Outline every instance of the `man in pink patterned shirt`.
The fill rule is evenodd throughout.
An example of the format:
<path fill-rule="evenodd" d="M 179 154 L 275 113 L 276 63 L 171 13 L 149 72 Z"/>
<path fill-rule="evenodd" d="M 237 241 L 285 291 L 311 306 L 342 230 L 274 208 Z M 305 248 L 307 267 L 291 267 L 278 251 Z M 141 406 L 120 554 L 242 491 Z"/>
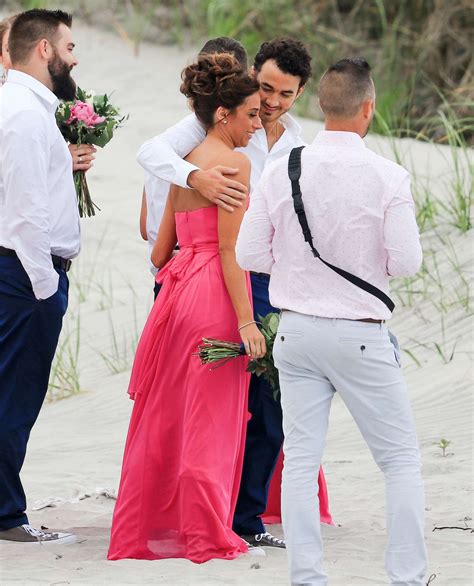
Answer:
<path fill-rule="evenodd" d="M 387 303 L 345 279 L 320 258 L 376 287 L 382 297 L 389 295 L 389 277 L 414 275 L 421 265 L 422 255 L 408 171 L 367 149 L 363 143 L 374 113 L 375 91 L 368 63 L 361 59 L 343 59 L 328 69 L 321 79 L 319 90 L 320 104 L 325 116 L 325 129 L 302 154 L 300 183 L 303 203 L 314 243 L 307 245 L 294 207 L 287 155 L 266 168 L 252 197 L 237 241 L 237 261 L 246 270 L 270 273 L 270 304 L 283 310 L 274 348 L 275 362 L 279 370 L 283 416 L 285 464 L 283 475 L 282 507 L 292 586 L 325 586 L 328 579 L 322 568 L 322 545 L 314 479 L 321 462 L 331 401 L 336 391 L 346 403 L 386 480 L 388 543 L 386 553 L 386 568 L 392 586 L 422 586 L 427 565 L 424 537 L 424 493 L 418 444 L 406 386 L 402 373 L 396 341 L 383 323 L 392 316 Z"/>

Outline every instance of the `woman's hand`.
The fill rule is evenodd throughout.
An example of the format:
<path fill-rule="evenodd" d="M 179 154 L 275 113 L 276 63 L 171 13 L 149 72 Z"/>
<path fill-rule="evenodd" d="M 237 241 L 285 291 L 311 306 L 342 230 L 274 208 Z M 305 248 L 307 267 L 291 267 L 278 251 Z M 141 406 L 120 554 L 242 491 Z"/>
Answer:
<path fill-rule="evenodd" d="M 266 345 L 264 337 L 255 323 L 251 323 L 240 330 L 239 332 L 247 354 L 251 360 L 264 357 L 266 351 Z"/>
<path fill-rule="evenodd" d="M 97 149 L 94 146 L 85 144 L 81 145 L 69 144 L 68 147 L 72 157 L 73 161 L 73 171 L 81 170 L 86 171 L 90 169 L 93 165 L 93 161 L 95 158 L 95 153 Z"/>

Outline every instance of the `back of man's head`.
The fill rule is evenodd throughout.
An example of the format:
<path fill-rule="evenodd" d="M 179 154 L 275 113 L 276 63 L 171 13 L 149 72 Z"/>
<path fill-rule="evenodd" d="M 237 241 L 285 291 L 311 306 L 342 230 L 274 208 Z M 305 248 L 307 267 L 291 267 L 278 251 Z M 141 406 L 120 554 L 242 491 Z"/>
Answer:
<path fill-rule="evenodd" d="M 269 60 L 273 60 L 283 73 L 289 74 L 300 78 L 300 87 L 305 86 L 312 73 L 311 64 L 311 56 L 303 43 L 291 37 L 280 37 L 267 42 L 262 43 L 254 61 L 254 68 L 257 73 L 261 70 L 263 64 Z"/>
<path fill-rule="evenodd" d="M 8 17 L 0 21 L 0 57 L 3 56 L 3 51 L 4 39 L 9 33 L 12 24 L 16 18 L 16 14 L 12 16 Z"/>
<path fill-rule="evenodd" d="M 320 106 L 326 118 L 332 118 L 349 119 L 355 117 L 359 112 L 364 102 L 375 99 L 374 85 L 370 73 L 371 69 L 366 60 L 361 58 L 351 59 L 346 58 L 341 60 L 329 67 L 322 77 L 319 84 L 319 98 Z"/>
<path fill-rule="evenodd" d="M 17 15 L 11 27 L 9 39 L 9 49 L 11 60 L 13 64 L 25 64 L 29 59 L 34 48 L 43 39 L 47 39 L 54 47 L 58 34 L 58 29 L 62 23 L 70 28 L 72 23 L 72 16 L 67 13 L 60 10 L 33 9 Z"/>
<path fill-rule="evenodd" d="M 199 52 L 199 55 L 207 54 L 222 53 L 228 53 L 233 55 L 240 64 L 244 70 L 248 70 L 248 59 L 246 50 L 242 44 L 238 41 L 229 37 L 219 37 L 208 40 Z"/>

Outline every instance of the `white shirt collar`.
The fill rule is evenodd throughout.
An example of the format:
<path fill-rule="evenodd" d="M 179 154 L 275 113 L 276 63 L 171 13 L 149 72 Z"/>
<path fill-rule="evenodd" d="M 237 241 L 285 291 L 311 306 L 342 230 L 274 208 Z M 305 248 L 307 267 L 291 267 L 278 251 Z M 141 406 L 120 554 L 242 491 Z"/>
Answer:
<path fill-rule="evenodd" d="M 296 136 L 301 136 L 302 132 L 302 129 L 300 125 L 293 116 L 292 116 L 287 112 L 280 117 L 280 121 L 288 132 Z"/>
<path fill-rule="evenodd" d="M 347 146 L 352 147 L 365 148 L 365 144 L 362 138 L 357 133 L 345 131 L 325 131 L 319 131 L 311 145 L 342 146 Z"/>
<path fill-rule="evenodd" d="M 300 137 L 302 133 L 302 128 L 293 116 L 292 116 L 287 112 L 277 120 L 284 126 L 286 132 L 290 134 L 295 137 Z M 264 128 L 260 128 L 256 133 L 257 133 L 266 139 L 266 132 Z M 280 142 L 278 141 L 274 144 L 276 145 Z"/>
<path fill-rule="evenodd" d="M 285 129 L 285 133 L 276 142 L 270 151 L 268 151 L 267 142 L 267 135 L 265 130 L 263 127 L 257 131 L 251 141 L 249 146 L 259 148 L 267 154 L 275 154 L 288 145 L 287 139 L 289 138 L 292 143 L 297 139 L 301 139 L 302 129 L 299 123 L 290 114 L 286 113 L 279 118 L 279 120 Z"/>
<path fill-rule="evenodd" d="M 25 86 L 31 90 L 46 102 L 47 108 L 53 112 L 55 111 L 59 103 L 59 101 L 53 92 L 46 87 L 45 85 L 35 78 L 28 74 L 13 69 L 9 69 L 8 74 L 7 83 L 14 83 Z"/>

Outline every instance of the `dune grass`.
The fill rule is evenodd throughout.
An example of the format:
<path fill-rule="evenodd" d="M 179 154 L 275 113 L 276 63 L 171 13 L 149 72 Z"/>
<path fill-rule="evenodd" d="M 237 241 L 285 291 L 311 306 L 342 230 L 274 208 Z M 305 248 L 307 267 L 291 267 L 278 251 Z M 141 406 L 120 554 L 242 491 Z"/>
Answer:
<path fill-rule="evenodd" d="M 96 349 L 97 354 L 104 362 L 110 374 L 118 374 L 126 371 L 130 369 L 132 365 L 140 334 L 140 326 L 138 325 L 137 310 L 135 296 L 133 296 L 131 307 L 133 320 L 132 325 L 128 324 L 119 331 L 114 321 L 112 313 L 109 310 L 109 333 L 110 345 L 107 351 Z"/>
<path fill-rule="evenodd" d="M 77 311 L 76 322 L 74 328 L 66 327 L 62 332 L 53 362 L 51 370 L 47 395 L 47 402 L 55 401 L 69 397 L 77 394 L 81 391 L 79 362 L 79 358 L 81 343 L 81 326 L 80 313 Z"/>
<path fill-rule="evenodd" d="M 267 0 L 143 0 L 65 0 L 60 6 L 87 19 L 92 24 L 112 25 L 131 46 L 137 56 L 143 40 L 155 42 L 193 42 L 199 45 L 208 37 L 231 36 L 241 41 L 247 49 L 251 60 L 262 42 L 278 36 L 295 36 L 307 45 L 313 57 L 314 76 L 297 107 L 300 115 L 320 116 L 315 97 L 315 84 L 328 65 L 343 57 L 364 56 L 372 66 L 376 86 L 379 112 L 390 128 L 399 128 L 411 135 L 421 133 L 435 140 L 442 139 L 447 128 L 437 112 L 442 110 L 448 119 L 447 106 L 458 120 L 465 118 L 472 109 L 474 97 L 472 30 L 474 23 L 474 7 L 469 0 L 453 0 L 449 2 L 401 0 Z M 47 0 L 23 0 L 16 5 L 24 9 L 35 7 L 52 7 L 54 2 Z M 468 143 L 474 141 L 473 126 L 469 123 L 463 131 Z M 385 134 L 387 128 L 376 119 L 374 131 Z"/>
<path fill-rule="evenodd" d="M 449 108 L 446 113 L 440 110 L 439 115 L 445 131 L 443 141 L 449 144 L 451 157 L 454 172 L 447 185 L 449 196 L 447 203 L 442 204 L 451 217 L 451 222 L 462 232 L 466 232 L 472 228 L 471 211 L 472 213 L 473 195 L 474 158 L 464 137 L 463 129 L 467 127 L 471 133 L 474 127 L 474 118 L 468 119 L 457 119 Z"/>
<path fill-rule="evenodd" d="M 471 3 L 461 0 L 446 2 L 399 0 L 391 2 L 379 0 L 333 2 L 333 0 L 260 0 L 259 4 L 251 0 L 198 0 L 185 5 L 195 5 L 194 11 L 189 7 L 189 19 L 193 28 L 206 37 L 226 35 L 239 39 L 253 56 L 262 42 L 281 35 L 295 36 L 307 45 L 313 57 L 314 76 L 303 101 L 306 111 L 301 113 L 319 116 L 314 97 L 315 83 L 328 65 L 343 57 L 364 56 L 372 66 L 377 92 L 378 111 L 389 127 L 403 129 L 411 136 L 418 132 L 437 140 L 446 130 L 437 112 L 449 106 L 457 118 L 465 117 L 473 103 L 472 55 L 470 33 L 474 20 L 474 10 Z M 374 131 L 385 134 L 387 129 L 376 120 L 374 126 Z M 474 137 L 471 126 L 464 131 L 468 141 Z"/>

